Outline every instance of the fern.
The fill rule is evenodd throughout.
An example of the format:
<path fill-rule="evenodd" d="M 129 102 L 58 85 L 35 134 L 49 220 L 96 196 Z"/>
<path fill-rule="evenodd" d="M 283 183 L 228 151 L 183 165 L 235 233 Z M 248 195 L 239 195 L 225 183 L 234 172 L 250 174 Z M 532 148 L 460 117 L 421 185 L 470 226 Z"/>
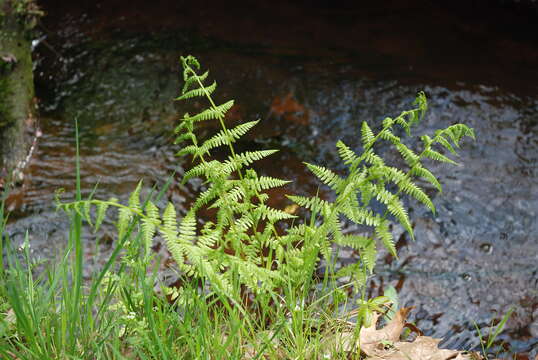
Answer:
<path fill-rule="evenodd" d="M 92 199 L 58 204 L 66 211 L 76 210 L 97 231 L 103 222 L 109 208 L 117 208 L 116 224 L 119 238 L 126 236 L 132 219 L 140 219 L 143 251 L 147 262 L 154 237 L 160 234 L 180 270 L 187 276 L 204 279 L 230 297 L 234 292 L 233 284 L 254 293 L 271 291 L 282 286 L 300 286 L 306 282 L 322 255 L 328 264 L 333 261 L 334 246 L 347 246 L 359 251 L 359 261 L 339 270 L 336 275 L 351 275 L 359 287 L 364 286 L 367 276 L 374 271 L 379 244 L 396 257 L 396 250 L 389 226 L 391 219 L 398 221 L 413 239 L 413 230 L 403 197 L 410 197 L 435 212 L 433 201 L 416 181 L 421 178 L 438 190 L 442 190 L 439 181 L 423 162 L 427 159 L 454 164 L 455 162 L 441 152 L 445 150 L 454 155 L 464 136 L 474 138 L 474 131 L 461 123 L 436 131 L 433 137 L 421 135 L 422 149 L 413 149 L 404 144 L 395 131 L 398 125 L 410 136 L 412 126 L 418 123 L 427 109 L 426 96 L 420 92 L 414 103 L 417 107 L 403 112 L 395 118 L 386 117 L 377 133 L 364 121 L 361 128 L 362 153 L 356 153 L 340 140 L 336 144 L 338 154 L 347 169 L 343 175 L 323 166 L 305 163 L 307 168 L 335 194 L 333 201 L 324 200 L 319 196 L 286 195 L 290 200 L 311 214 L 303 223 L 294 214 L 269 206 L 267 190 L 284 186 L 290 181 L 259 175 L 250 165 L 273 154 L 278 150 L 261 150 L 236 153 L 234 145 L 260 121 L 248 121 L 229 129 L 225 122 L 226 114 L 234 104 L 233 100 L 217 105 L 211 97 L 217 89 L 217 82 L 204 85 L 210 75 L 207 71 L 200 73 L 200 64 L 193 56 L 181 57 L 184 85 L 176 101 L 196 100 L 208 105 L 195 115 L 185 114 L 176 129 L 175 143 L 184 146 L 177 152 L 177 156 L 190 155 L 194 164 L 184 175 L 182 183 L 199 176 L 208 188 L 200 194 L 179 222 L 174 204 L 168 203 L 161 215 L 157 206 L 149 200 L 141 202 L 141 182 L 131 194 L 126 206 L 113 199 L 105 201 Z M 394 147 L 408 167 L 407 171 L 387 165 L 375 149 L 383 143 Z M 221 129 L 202 142 L 198 137 L 197 128 L 202 121 L 215 121 Z M 370 228 L 369 235 L 342 234 L 345 221 Z M 214 209 L 215 216 L 200 228 L 198 213 L 205 209 Z M 212 158 L 211 153 L 216 150 L 228 153 L 223 161 Z M 371 205 L 375 200 L 384 207 L 384 211 L 376 213 Z M 292 222 L 286 231 L 277 231 L 281 222 Z"/>

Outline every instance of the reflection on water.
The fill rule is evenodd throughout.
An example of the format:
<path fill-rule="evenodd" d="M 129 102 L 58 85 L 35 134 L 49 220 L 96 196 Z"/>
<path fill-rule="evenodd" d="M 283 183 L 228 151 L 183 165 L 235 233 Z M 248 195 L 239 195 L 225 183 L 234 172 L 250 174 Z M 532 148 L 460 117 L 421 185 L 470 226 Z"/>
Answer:
<path fill-rule="evenodd" d="M 55 45 L 63 57 L 61 62 L 45 59 L 39 69 L 44 115 L 41 119 L 43 135 L 23 186 L 12 194 L 8 202 L 13 214 L 8 230 L 16 242 L 21 240 L 27 228 L 30 232 L 33 251 L 41 257 L 50 258 L 66 239 L 66 220 L 54 210 L 53 198 L 57 188 L 65 188 L 67 194 L 73 191 L 74 163 L 74 118 L 78 118 L 81 130 L 81 153 L 83 190 L 86 195 L 99 183 L 95 197 L 125 199 L 141 178 L 148 189 L 155 184 L 161 185 L 174 170 L 178 180 L 187 164 L 173 156 L 177 149 L 172 143 L 171 129 L 177 120 L 178 105 L 172 102 L 179 85 L 177 58 L 192 49 L 219 82 L 218 98 L 235 98 L 237 105 L 231 115 L 231 122 L 262 118 L 258 129 L 243 146 L 278 147 L 284 150 L 275 160 L 262 163 L 262 171 L 297 181 L 290 191 L 313 192 L 318 184 L 301 167 L 300 161 L 319 162 L 340 170 L 333 145 L 338 138 L 360 152 L 359 125 L 366 119 L 375 129 L 386 115 L 395 115 L 409 106 L 418 90 L 425 90 L 430 100 L 430 112 L 414 133 L 419 134 L 462 121 L 475 129 L 477 142 L 465 141 L 457 167 L 433 165 L 444 186 L 444 194 L 434 196 L 439 215 L 433 216 L 418 207 L 412 211 L 417 241 L 413 243 L 395 226 L 400 257 L 397 261 L 381 254 L 377 274 L 370 282 L 370 291 L 373 296 L 390 284 L 397 288 L 403 305 L 416 307 L 411 320 L 428 335 L 447 338 L 446 345 L 461 348 L 478 346 L 473 321 L 484 328 L 514 305 L 516 309 L 502 338 L 510 343 L 514 352 L 537 351 L 538 335 L 538 181 L 538 97 L 525 94 L 515 94 L 500 87 L 461 83 L 445 86 L 430 83 L 426 78 L 387 78 L 378 66 L 370 68 L 355 64 L 353 56 L 337 63 L 307 58 L 286 57 L 238 47 L 208 46 L 209 40 L 164 35 L 160 41 L 139 36 L 128 36 L 110 40 L 91 40 L 76 31 L 76 23 L 67 23 Z M 193 181 L 185 186 L 174 185 L 166 196 L 184 209 L 199 185 Z M 58 75 L 57 81 L 45 82 L 55 71 Z"/>

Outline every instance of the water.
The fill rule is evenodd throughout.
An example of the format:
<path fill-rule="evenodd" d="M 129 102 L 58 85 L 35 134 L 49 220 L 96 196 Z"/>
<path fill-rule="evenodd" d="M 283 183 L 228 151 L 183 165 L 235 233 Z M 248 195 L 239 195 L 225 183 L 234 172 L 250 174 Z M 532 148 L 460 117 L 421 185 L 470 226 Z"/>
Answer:
<path fill-rule="evenodd" d="M 55 212 L 53 201 L 55 190 L 65 187 L 67 195 L 72 193 L 74 180 L 74 118 L 78 118 L 81 130 L 81 152 L 83 191 L 87 195 L 98 182 L 97 198 L 115 196 L 124 200 L 140 179 L 144 179 L 146 192 L 153 184 L 162 185 L 173 170 L 179 180 L 187 164 L 176 157 L 171 130 L 183 108 L 172 101 L 180 87 L 178 57 L 192 51 L 220 84 L 216 95 L 221 99 L 237 99 L 231 122 L 263 119 L 259 127 L 240 147 L 282 148 L 276 157 L 259 165 L 259 171 L 296 181 L 288 190 L 303 193 L 316 192 L 317 184 L 302 166 L 301 161 L 316 162 L 341 170 L 333 145 L 337 139 L 360 151 L 360 122 L 366 119 L 375 129 L 385 116 L 394 116 L 409 107 L 417 91 L 424 89 L 431 103 L 428 115 L 415 131 L 416 135 L 462 121 L 475 129 L 477 142 L 464 141 L 458 167 L 433 165 L 444 186 L 444 193 L 433 197 L 439 213 L 435 217 L 411 203 L 416 239 L 413 243 L 398 227 L 394 227 L 400 256 L 397 261 L 382 253 L 368 292 L 375 296 L 388 284 L 397 288 L 402 306 L 416 306 L 410 318 L 428 335 L 446 338 L 445 346 L 471 349 L 478 345 L 473 322 L 485 331 L 494 319 L 499 318 L 513 305 L 516 309 L 500 339 L 510 344 L 512 353 L 526 353 L 532 359 L 538 352 L 538 165 L 538 89 L 531 79 L 501 77 L 496 84 L 475 73 L 463 76 L 460 62 L 445 64 L 447 76 L 426 67 L 412 70 L 393 59 L 386 62 L 372 62 L 380 56 L 351 54 L 341 50 L 337 59 L 321 50 L 302 55 L 286 47 L 254 46 L 234 38 L 227 42 L 207 36 L 202 32 L 178 33 L 163 30 L 152 34 L 119 30 L 111 34 L 87 31 L 97 23 L 91 16 L 66 16 L 36 49 L 39 60 L 37 81 L 42 110 L 41 124 L 43 134 L 24 183 L 8 200 L 12 215 L 8 230 L 15 241 L 20 241 L 28 228 L 35 255 L 50 259 L 65 242 L 67 224 L 63 216 Z M 184 210 L 200 184 L 193 180 L 184 186 L 174 185 L 165 196 Z M 88 253 L 96 240 L 107 244 L 113 236 L 109 225 L 96 237 L 88 236 Z M 286 204 L 281 193 L 276 193 L 276 203 Z M 481 66 L 468 62 L 470 72 Z M 424 184 L 429 194 L 434 190 Z"/>

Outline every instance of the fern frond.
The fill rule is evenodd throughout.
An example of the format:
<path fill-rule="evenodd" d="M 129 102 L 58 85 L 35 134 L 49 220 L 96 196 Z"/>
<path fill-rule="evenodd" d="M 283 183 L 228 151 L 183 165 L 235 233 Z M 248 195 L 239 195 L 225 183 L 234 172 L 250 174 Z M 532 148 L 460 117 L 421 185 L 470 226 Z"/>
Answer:
<path fill-rule="evenodd" d="M 401 201 L 396 197 L 394 195 L 386 205 L 389 212 L 390 213 L 397 218 L 400 223 L 404 228 L 408 232 L 413 239 L 414 237 L 413 231 L 409 220 L 407 212 Z"/>
<path fill-rule="evenodd" d="M 442 130 L 437 130 L 435 133 L 435 140 L 439 140 L 436 138 L 447 136 L 451 139 L 456 147 L 459 147 L 459 143 L 463 136 L 467 136 L 475 140 L 474 130 L 463 124 L 454 124 Z"/>
<path fill-rule="evenodd" d="M 397 143 L 396 146 L 397 150 L 408 165 L 408 166 L 413 167 L 419 160 L 419 156 L 416 154 L 410 149 L 402 143 Z"/>
<path fill-rule="evenodd" d="M 212 248 L 217 244 L 222 237 L 222 231 L 218 228 L 210 231 L 198 237 L 197 241 L 197 245 L 203 248 L 211 249 Z"/>
<path fill-rule="evenodd" d="M 230 130 L 222 130 L 203 143 L 200 148 L 200 153 L 208 153 L 211 149 L 234 142 L 238 139 L 245 135 L 249 130 L 259 123 L 260 120 L 243 123 Z M 179 152 L 178 155 L 182 155 Z"/>
<path fill-rule="evenodd" d="M 217 106 L 213 108 L 206 109 L 199 113 L 195 115 L 186 117 L 189 121 L 196 122 L 205 121 L 215 119 L 224 118 L 226 113 L 234 104 L 234 99 L 227 102 Z"/>
<path fill-rule="evenodd" d="M 325 184 L 330 187 L 334 190 L 338 189 L 341 185 L 343 181 L 341 177 L 336 174 L 331 170 L 321 166 L 305 163 L 307 167 L 317 178 Z"/>
<path fill-rule="evenodd" d="M 142 223 L 141 227 L 143 238 L 143 242 L 145 251 L 144 254 L 149 257 L 152 242 L 156 231 L 156 227 L 160 225 L 159 212 L 157 207 L 149 200 L 145 205 L 146 217 L 142 217 L 141 221 Z"/>
<path fill-rule="evenodd" d="M 368 149 L 361 157 L 366 163 L 377 166 L 383 166 L 384 164 L 384 160 L 376 154 L 375 153 L 373 149 Z"/>
<path fill-rule="evenodd" d="M 208 162 L 203 162 L 195 166 L 185 173 L 182 182 L 184 184 L 190 179 L 194 177 L 199 177 L 205 174 L 207 178 L 211 174 L 219 174 L 221 170 L 221 163 L 216 160 L 212 160 Z"/>
<path fill-rule="evenodd" d="M 99 202 L 96 207 L 96 215 L 94 227 L 94 233 L 96 233 L 99 229 L 105 218 L 107 209 L 108 209 L 109 205 L 107 202 Z"/>
<path fill-rule="evenodd" d="M 457 163 L 444 155 L 434 150 L 428 149 L 423 150 L 423 155 L 433 160 L 439 161 L 440 162 L 449 163 L 454 165 L 458 165 Z"/>
<path fill-rule="evenodd" d="M 196 236 L 196 219 L 193 212 L 189 211 L 181 221 L 179 227 L 179 232 L 177 240 L 181 243 L 186 243 L 190 244 L 194 243 Z"/>
<path fill-rule="evenodd" d="M 272 208 L 264 204 L 257 205 L 257 209 L 261 215 L 261 219 L 265 220 L 266 219 L 274 223 L 275 222 L 286 219 L 292 219 L 297 218 L 297 216 L 284 212 L 284 211 Z"/>
<path fill-rule="evenodd" d="M 361 131 L 361 138 L 363 145 L 365 148 L 370 147 L 373 142 L 375 138 L 375 137 L 372 131 L 365 120 L 362 122 Z"/>
<path fill-rule="evenodd" d="M 196 211 L 202 207 L 205 206 L 213 200 L 220 195 L 220 193 L 221 189 L 213 183 L 213 184 L 210 185 L 208 189 L 202 192 L 195 201 L 191 207 L 192 211 Z"/>
<path fill-rule="evenodd" d="M 376 263 L 377 257 L 377 250 L 375 241 L 373 239 L 369 239 L 369 243 L 361 249 L 359 253 L 360 253 L 361 259 L 364 263 L 367 269 L 370 274 L 372 273 Z M 390 252 L 395 256 L 396 250 Z"/>
<path fill-rule="evenodd" d="M 342 160 L 343 160 L 344 164 L 348 165 L 354 163 L 358 158 L 358 156 L 346 145 L 341 141 L 339 140 L 336 144 L 337 150 L 338 148 L 338 153 Z"/>
<path fill-rule="evenodd" d="M 359 208 L 352 206 L 347 206 L 343 205 L 340 209 L 343 214 L 350 220 L 357 224 L 363 224 L 369 226 L 377 226 L 381 220 L 380 215 L 374 214 L 372 210 L 367 209 L 363 208 Z"/>
<path fill-rule="evenodd" d="M 427 169 L 423 167 L 418 163 L 410 169 L 409 174 L 412 176 L 418 176 L 424 179 L 430 183 L 432 185 L 440 192 L 442 192 L 442 187 L 437 178 Z"/>
<path fill-rule="evenodd" d="M 291 195 L 286 195 L 286 197 L 298 205 L 312 211 L 318 212 L 322 209 L 326 207 L 330 206 L 330 202 L 323 200 L 316 196 L 308 197 L 299 196 Z"/>
<path fill-rule="evenodd" d="M 243 215 L 241 218 L 236 221 L 234 227 L 236 231 L 241 232 L 245 232 L 252 227 L 254 222 L 253 221 L 251 214 L 248 213 Z"/>
<path fill-rule="evenodd" d="M 183 78 L 185 82 L 181 92 L 182 92 L 182 94 L 186 93 L 192 85 L 198 84 L 198 80 L 202 83 L 205 81 L 209 74 L 209 70 L 203 73 L 204 74 L 193 76 L 188 76 Z"/>
<path fill-rule="evenodd" d="M 247 179 L 247 184 L 248 182 L 250 189 L 254 189 L 258 192 L 269 189 L 274 188 L 281 187 L 290 183 L 291 181 L 270 177 L 264 176 L 254 179 Z"/>
<path fill-rule="evenodd" d="M 405 193 L 409 195 L 424 205 L 435 215 L 435 207 L 433 203 L 426 193 L 410 180 L 406 178 L 397 184 L 400 190 Z"/>
<path fill-rule="evenodd" d="M 129 199 L 129 207 L 137 212 L 141 212 L 140 197 L 140 193 L 142 186 L 142 181 L 139 181 L 134 191 L 130 194 Z"/>
<path fill-rule="evenodd" d="M 384 129 L 380 134 L 380 138 L 381 138 L 390 142 L 394 145 L 400 144 L 401 143 L 401 139 L 397 136 L 396 136 L 388 129 Z"/>
<path fill-rule="evenodd" d="M 385 220 L 379 223 L 379 225 L 375 227 L 375 231 L 376 235 L 382 242 L 385 248 L 395 257 L 397 257 L 397 253 L 392 234 L 389 229 L 388 223 L 389 222 Z"/>
<path fill-rule="evenodd" d="M 225 174 L 230 174 L 235 171 L 243 167 L 243 166 L 247 166 L 253 163 L 271 155 L 279 151 L 277 150 L 262 150 L 260 151 L 248 151 L 238 154 L 234 157 L 235 156 L 230 156 L 227 161 L 224 162 L 221 171 Z"/>
<path fill-rule="evenodd" d="M 426 96 L 424 92 L 420 91 L 417 95 L 416 99 L 413 103 L 414 105 L 418 105 L 416 117 L 413 117 L 409 124 L 411 126 L 419 122 L 424 116 L 428 108 L 428 105 Z"/>
<path fill-rule="evenodd" d="M 373 239 L 369 237 L 365 236 L 351 234 L 347 234 L 340 237 L 336 239 L 336 243 L 339 245 L 343 246 L 347 246 L 357 250 L 362 249 L 363 249 L 373 242 Z"/>
<path fill-rule="evenodd" d="M 175 99 L 176 100 L 185 100 L 190 99 L 196 97 L 202 97 L 206 96 L 206 94 L 210 95 L 214 92 L 215 88 L 216 90 L 217 84 L 215 80 L 211 85 L 207 86 L 208 87 L 194 89 L 182 92 L 184 93 Z"/>
<path fill-rule="evenodd" d="M 125 235 L 127 230 L 130 222 L 132 218 L 132 214 L 130 209 L 129 208 L 125 208 L 121 207 L 123 208 L 119 208 L 118 220 L 117 221 L 116 226 L 118 233 L 118 238 L 122 240 Z"/>
<path fill-rule="evenodd" d="M 452 145 L 450 143 L 443 135 L 440 134 L 435 137 L 435 139 L 436 141 L 445 148 L 453 154 L 456 154 L 456 152 Z"/>

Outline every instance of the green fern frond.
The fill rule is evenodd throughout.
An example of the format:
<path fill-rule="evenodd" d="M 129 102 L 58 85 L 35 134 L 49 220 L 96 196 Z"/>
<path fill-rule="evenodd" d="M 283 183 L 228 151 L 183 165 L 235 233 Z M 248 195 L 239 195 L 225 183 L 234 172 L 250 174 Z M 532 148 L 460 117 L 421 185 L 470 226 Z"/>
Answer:
<path fill-rule="evenodd" d="M 213 248 L 219 241 L 222 237 L 222 231 L 219 229 L 215 229 L 211 231 L 210 231 L 205 234 L 198 237 L 197 244 L 198 246 L 209 249 Z"/>
<path fill-rule="evenodd" d="M 336 243 L 339 245 L 343 246 L 347 246 L 357 250 L 363 249 L 368 246 L 373 242 L 373 239 L 369 237 L 365 236 L 358 235 L 352 234 L 348 234 L 342 236 L 337 239 Z"/>
<path fill-rule="evenodd" d="M 390 213 L 397 218 L 399 222 L 414 240 L 414 235 L 410 221 L 406 210 L 401 201 L 397 197 L 393 197 L 387 205 L 386 205 L 389 212 Z"/>
<path fill-rule="evenodd" d="M 286 197 L 298 205 L 305 208 L 309 210 L 318 212 L 322 209 L 326 207 L 330 206 L 330 202 L 323 200 L 316 196 L 308 197 L 299 196 L 291 195 L 286 195 Z"/>
<path fill-rule="evenodd" d="M 284 211 L 272 208 L 264 204 L 260 204 L 257 208 L 261 216 L 261 219 L 265 220 L 266 219 L 274 223 L 275 222 L 282 220 L 289 219 L 293 219 L 297 217 L 297 216 L 284 212 Z"/>
<path fill-rule="evenodd" d="M 205 153 L 214 148 L 234 142 L 238 139 L 245 135 L 249 130 L 259 123 L 259 120 L 256 120 L 240 124 L 234 128 L 226 131 L 222 130 L 212 137 L 204 142 L 200 148 Z"/>
<path fill-rule="evenodd" d="M 205 81 L 209 74 L 208 70 L 202 74 L 197 76 L 196 77 L 191 75 L 191 76 L 184 77 L 184 81 L 185 81 L 184 85 L 182 89 L 182 94 L 184 94 L 190 89 L 192 85 L 197 84 L 199 80 L 202 84 Z"/>
<path fill-rule="evenodd" d="M 423 150 L 423 155 L 433 160 L 435 160 L 441 162 L 448 163 L 454 165 L 458 165 L 456 162 L 442 154 L 434 150 L 428 149 Z"/>
<path fill-rule="evenodd" d="M 259 192 L 265 190 L 284 186 L 292 182 L 290 181 L 266 176 L 262 176 L 255 179 L 246 179 L 246 183 L 249 184 L 249 188 L 254 189 Z"/>
<path fill-rule="evenodd" d="M 415 105 L 418 105 L 417 112 L 417 116 L 412 119 L 409 124 L 411 126 L 419 122 L 424 116 L 428 108 L 428 104 L 427 99 L 425 93 L 422 91 L 417 94 L 416 100 L 412 103 Z"/>
<path fill-rule="evenodd" d="M 423 167 L 418 163 L 410 169 L 409 174 L 412 176 L 418 176 L 424 179 L 430 183 L 432 185 L 440 192 L 442 192 L 442 187 L 437 178 L 427 169 Z"/>
<path fill-rule="evenodd" d="M 373 149 L 368 149 L 361 157 L 366 163 L 377 166 L 382 166 L 384 165 L 384 161 L 381 157 L 376 154 L 375 153 Z"/>
<path fill-rule="evenodd" d="M 394 242 L 392 234 L 389 229 L 388 221 L 384 220 L 384 221 L 380 222 L 378 226 L 375 227 L 375 231 L 376 235 L 382 242 L 385 248 L 395 257 L 397 257 L 397 251 Z"/>
<path fill-rule="evenodd" d="M 142 186 L 142 181 L 139 181 L 134 191 L 130 194 L 129 199 L 129 208 L 130 208 L 138 212 L 141 212 L 140 197 L 140 193 Z"/>
<path fill-rule="evenodd" d="M 336 174 L 331 170 L 321 166 L 305 163 L 307 167 L 317 178 L 325 184 L 330 187 L 334 190 L 338 189 L 342 184 L 343 181 L 341 177 Z"/>
<path fill-rule="evenodd" d="M 435 137 L 435 139 L 436 141 L 445 148 L 453 154 L 457 154 L 455 150 L 448 140 L 441 134 L 440 134 Z"/>
<path fill-rule="evenodd" d="M 342 213 L 350 220 L 355 223 L 360 225 L 363 224 L 369 226 L 376 226 L 380 223 L 381 219 L 379 215 L 373 213 L 373 211 L 368 209 L 362 208 L 358 208 L 350 206 L 342 206 L 341 209 Z"/>
<path fill-rule="evenodd" d="M 207 86 L 207 87 L 194 89 L 192 90 L 184 91 L 183 94 L 176 98 L 174 99 L 177 100 L 185 100 L 190 99 L 196 97 L 203 97 L 207 95 L 211 95 L 214 91 L 216 89 L 217 85 L 216 81 L 214 81 L 211 85 Z"/>
<path fill-rule="evenodd" d="M 182 182 L 184 184 L 190 179 L 194 177 L 199 177 L 206 174 L 206 178 L 210 177 L 210 174 L 218 174 L 221 172 L 222 166 L 220 162 L 216 160 L 212 160 L 208 162 L 203 162 L 199 164 L 192 168 L 184 174 Z"/>
<path fill-rule="evenodd" d="M 360 250 L 360 257 L 367 269 L 370 274 L 372 273 L 376 263 L 377 257 L 377 250 L 375 241 L 372 239 L 368 239 L 371 241 L 367 245 Z M 395 256 L 396 250 L 390 252 Z"/>
<path fill-rule="evenodd" d="M 433 203 L 426 193 L 415 184 L 406 178 L 397 184 L 400 190 L 405 193 L 409 195 L 424 205 L 435 215 L 436 210 Z"/>
<path fill-rule="evenodd" d="M 337 150 L 338 148 L 338 153 L 342 160 L 343 160 L 344 164 L 348 165 L 353 163 L 357 161 L 358 157 L 350 148 L 341 141 L 339 140 L 336 144 Z"/>
<path fill-rule="evenodd" d="M 397 136 L 394 135 L 390 130 L 386 129 L 380 133 L 380 138 L 381 138 L 390 142 L 394 145 L 397 145 L 401 143 L 401 139 Z"/>
<path fill-rule="evenodd" d="M 416 154 L 410 149 L 402 143 L 398 143 L 396 146 L 397 150 L 408 165 L 408 166 L 413 167 L 419 160 L 419 156 Z"/>
<path fill-rule="evenodd" d="M 95 233 L 99 230 L 102 223 L 105 218 L 107 209 L 108 209 L 109 205 L 107 202 L 99 202 L 96 207 L 96 215 L 94 227 L 94 233 Z"/>
<path fill-rule="evenodd" d="M 224 162 L 221 171 L 225 174 L 230 174 L 244 166 L 248 166 L 257 161 L 258 161 L 275 153 L 279 150 L 262 150 L 260 151 L 248 151 L 238 154 L 234 157 L 235 156 L 230 156 L 227 161 Z"/>
<path fill-rule="evenodd" d="M 375 137 L 372 131 L 365 120 L 362 122 L 361 131 L 361 139 L 364 147 L 370 147 L 373 142 L 375 138 Z"/>
<path fill-rule="evenodd" d="M 175 248 L 177 247 L 177 226 L 176 211 L 174 205 L 170 202 L 165 209 L 162 218 L 163 222 L 163 226 L 160 231 L 168 246 L 171 251 L 174 258 L 179 257 L 179 255 L 175 256 L 170 247 Z"/>
<path fill-rule="evenodd" d="M 228 110 L 234 105 L 234 101 L 230 99 L 230 101 L 214 107 L 206 109 L 199 113 L 192 116 L 185 117 L 190 121 L 197 122 L 211 120 L 216 119 L 223 118 Z"/>
<path fill-rule="evenodd" d="M 125 236 L 127 230 L 130 222 L 132 218 L 132 213 L 129 208 L 125 208 L 121 207 L 123 208 L 119 208 L 118 220 L 117 221 L 116 226 L 118 233 L 118 238 L 121 239 Z"/>
<path fill-rule="evenodd" d="M 221 190 L 222 189 L 214 184 L 210 184 L 209 188 L 201 193 L 199 195 L 191 207 L 192 211 L 196 211 L 202 207 L 207 205 L 217 197 L 220 195 Z"/>
<path fill-rule="evenodd" d="M 146 216 L 141 219 L 142 224 L 141 227 L 143 238 L 143 242 L 145 251 L 144 254 L 149 257 L 152 242 L 155 235 L 156 229 L 160 224 L 159 211 L 157 207 L 150 201 L 148 201 L 145 206 Z"/>
<path fill-rule="evenodd" d="M 475 140 L 475 134 L 473 129 L 463 124 L 454 124 L 442 130 L 437 130 L 435 133 L 435 140 L 439 140 L 436 138 L 447 136 L 451 139 L 456 147 L 459 147 L 459 143 L 464 136 L 467 136 Z"/>

